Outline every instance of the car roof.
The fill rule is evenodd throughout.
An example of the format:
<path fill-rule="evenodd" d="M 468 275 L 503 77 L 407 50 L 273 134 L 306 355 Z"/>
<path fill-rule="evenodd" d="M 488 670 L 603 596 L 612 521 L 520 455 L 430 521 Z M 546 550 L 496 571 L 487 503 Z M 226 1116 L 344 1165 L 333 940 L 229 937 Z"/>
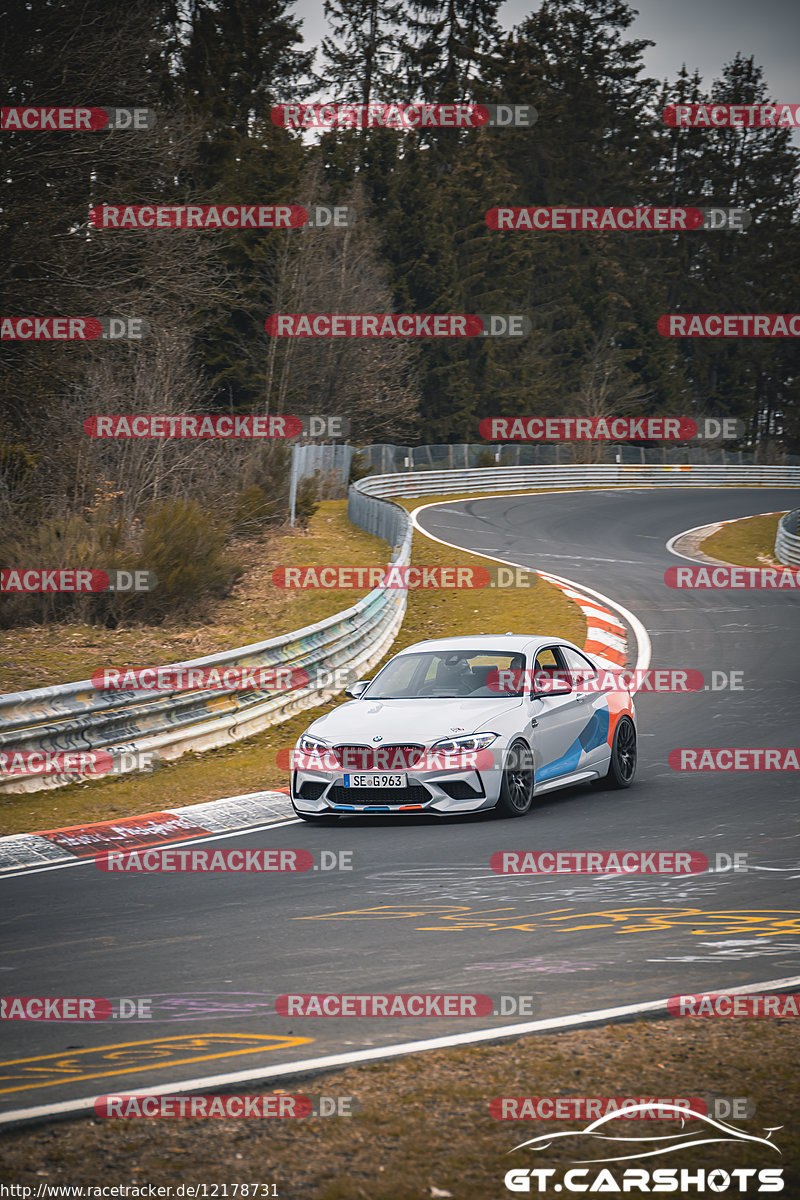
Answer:
<path fill-rule="evenodd" d="M 409 646 L 398 652 L 398 656 L 420 651 L 461 650 L 470 651 L 481 650 L 533 654 L 541 648 L 555 643 L 567 645 L 579 650 L 579 648 L 564 638 L 553 635 L 482 634 L 478 635 L 463 635 L 422 641 Z"/>

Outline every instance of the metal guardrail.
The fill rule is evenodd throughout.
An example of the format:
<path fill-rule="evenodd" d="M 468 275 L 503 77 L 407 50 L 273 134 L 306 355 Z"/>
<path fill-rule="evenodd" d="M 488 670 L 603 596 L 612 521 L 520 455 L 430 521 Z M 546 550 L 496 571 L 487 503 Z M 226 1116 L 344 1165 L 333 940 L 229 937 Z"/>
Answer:
<path fill-rule="evenodd" d="M 334 684 L 333 671 L 345 668 L 360 676 L 381 659 L 395 638 L 405 612 L 407 591 L 375 588 L 353 606 L 322 621 L 285 635 L 173 666 L 219 668 L 277 666 L 306 669 L 311 677 L 309 686 L 279 693 L 254 690 L 228 691 L 213 689 L 191 691 L 108 691 L 95 688 L 89 680 L 0 696 L 0 750 L 75 751 L 106 750 L 116 758 L 120 772 L 136 767 L 125 763 L 135 755 L 150 753 L 157 759 L 173 759 L 190 750 L 203 751 L 250 736 L 309 707 L 317 706 L 341 692 L 341 684 Z M 0 779 L 0 793 L 28 792 L 75 782 L 76 776 L 30 774 Z M 392 531 L 393 563 L 408 564 L 413 530 L 408 515 L 398 506 L 394 506 Z M 316 686 L 313 678 L 320 672 L 331 673 L 329 686 Z"/>
<path fill-rule="evenodd" d="M 496 467 L 470 470 L 446 470 L 387 474 L 365 477 L 352 487 L 366 494 L 377 497 L 399 496 L 408 497 L 476 491 L 499 492 L 529 488 L 551 489 L 608 486 L 800 486 L 800 466 L 726 466 L 678 464 L 667 465 L 599 464 L 595 465 Z"/>
<path fill-rule="evenodd" d="M 775 556 L 780 562 L 791 566 L 800 567 L 800 510 L 795 509 L 785 514 L 779 521 L 775 544 Z"/>

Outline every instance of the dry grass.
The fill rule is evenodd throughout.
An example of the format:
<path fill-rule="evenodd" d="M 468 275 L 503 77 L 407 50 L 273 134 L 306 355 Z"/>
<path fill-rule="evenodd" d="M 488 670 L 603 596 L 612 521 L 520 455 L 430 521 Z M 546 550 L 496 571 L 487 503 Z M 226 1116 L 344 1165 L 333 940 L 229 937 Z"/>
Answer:
<path fill-rule="evenodd" d="M 778 566 L 782 565 L 774 557 L 774 548 L 780 514 L 769 514 L 745 518 L 729 522 L 718 531 L 702 541 L 699 548 L 707 555 L 736 565 L 751 567 Z"/>

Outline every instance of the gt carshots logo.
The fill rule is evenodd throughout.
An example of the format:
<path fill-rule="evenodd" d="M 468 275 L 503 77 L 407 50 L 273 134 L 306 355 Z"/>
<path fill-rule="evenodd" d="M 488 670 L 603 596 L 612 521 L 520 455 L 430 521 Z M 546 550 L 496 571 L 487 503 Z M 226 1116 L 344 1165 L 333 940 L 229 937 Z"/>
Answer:
<path fill-rule="evenodd" d="M 603 1193 L 678 1194 L 682 1196 L 711 1193 L 718 1194 L 730 1191 L 737 1194 L 774 1194 L 784 1191 L 783 1168 L 737 1168 L 730 1171 L 718 1168 L 707 1171 L 703 1169 L 658 1168 L 651 1171 L 644 1168 L 629 1168 L 615 1174 L 607 1168 L 595 1173 L 585 1168 L 574 1168 L 565 1172 L 560 1182 L 553 1182 L 553 1177 L 559 1173 L 554 1169 L 537 1168 L 533 1169 L 516 1168 L 508 1171 L 504 1177 L 504 1183 L 507 1190 L 513 1193 L 547 1192 L 588 1193 Z M 749 1183 L 757 1183 L 756 1188 L 750 1188 Z"/>
<path fill-rule="evenodd" d="M 633 1193 L 648 1194 L 677 1193 L 681 1195 L 734 1192 L 738 1194 L 783 1192 L 783 1168 L 758 1168 L 712 1169 L 627 1167 L 613 1170 L 600 1164 L 625 1162 L 654 1155 L 652 1135 L 626 1136 L 616 1158 L 609 1155 L 609 1142 L 620 1141 L 606 1128 L 612 1121 L 641 1118 L 643 1110 L 651 1108 L 653 1103 L 633 1101 L 630 1105 L 602 1116 L 583 1128 L 546 1133 L 519 1144 L 509 1152 L 547 1150 L 554 1142 L 564 1138 L 597 1144 L 598 1157 L 572 1160 L 583 1165 L 561 1172 L 554 1168 L 512 1168 L 505 1173 L 504 1186 L 512 1193 Z M 779 1155 L 782 1151 L 770 1138 L 779 1127 L 764 1129 L 765 1136 L 757 1136 L 702 1112 L 682 1107 L 685 1102 L 655 1101 L 662 1119 L 682 1118 L 682 1126 L 688 1122 L 691 1127 L 680 1132 L 656 1137 L 659 1153 L 681 1152 L 713 1143 L 754 1145 Z"/>

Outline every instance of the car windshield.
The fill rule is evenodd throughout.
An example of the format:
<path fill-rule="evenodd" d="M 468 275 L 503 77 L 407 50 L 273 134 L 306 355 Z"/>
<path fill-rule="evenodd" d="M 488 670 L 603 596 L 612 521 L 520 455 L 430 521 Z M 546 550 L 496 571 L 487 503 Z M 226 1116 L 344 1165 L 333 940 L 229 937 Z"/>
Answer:
<path fill-rule="evenodd" d="M 524 690 L 525 655 L 516 653 L 445 649 L 438 651 L 402 654 L 390 661 L 374 680 L 365 694 L 369 699 L 468 698 L 505 698 L 522 695 Z"/>

